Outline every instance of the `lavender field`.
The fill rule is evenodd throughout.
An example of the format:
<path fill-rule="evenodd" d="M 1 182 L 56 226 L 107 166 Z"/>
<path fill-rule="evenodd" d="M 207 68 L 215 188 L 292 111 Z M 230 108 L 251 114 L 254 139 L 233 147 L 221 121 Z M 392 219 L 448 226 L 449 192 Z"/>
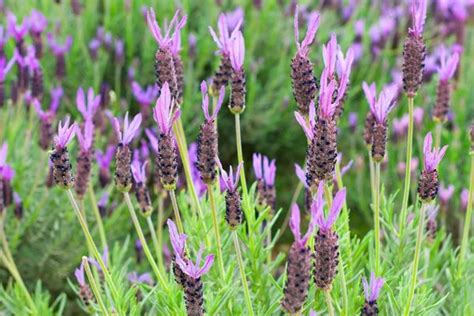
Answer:
<path fill-rule="evenodd" d="M 474 200 L 474 83 L 474 1 L 391 0 L 201 0 L 0 0 L 0 315 L 404 315 L 474 315 L 474 243 L 472 223 Z"/>

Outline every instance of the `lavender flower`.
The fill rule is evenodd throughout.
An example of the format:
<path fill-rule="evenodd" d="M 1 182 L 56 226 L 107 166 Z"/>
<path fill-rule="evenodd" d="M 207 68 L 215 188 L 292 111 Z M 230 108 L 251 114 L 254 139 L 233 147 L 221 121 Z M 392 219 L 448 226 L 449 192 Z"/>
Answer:
<path fill-rule="evenodd" d="M 439 211 L 439 205 L 430 204 L 427 208 L 427 217 L 426 226 L 427 238 L 429 242 L 433 242 L 436 237 L 437 229 L 437 225 L 436 218 Z"/>
<path fill-rule="evenodd" d="M 104 218 L 106 217 L 108 212 L 107 205 L 109 200 L 109 196 L 108 192 L 104 192 L 97 203 L 97 206 L 99 210 L 101 217 Z"/>
<path fill-rule="evenodd" d="M 221 87 L 218 100 L 215 108 L 212 114 L 209 113 L 209 97 L 207 89 L 207 85 L 205 81 L 201 82 L 202 104 L 202 108 L 205 118 L 205 119 L 200 128 L 200 132 L 198 138 L 198 158 L 197 167 L 200 173 L 201 180 L 207 184 L 212 184 L 216 179 L 216 170 L 218 155 L 218 136 L 217 127 L 215 123 L 218 113 L 222 105 L 225 92 L 225 87 Z"/>
<path fill-rule="evenodd" d="M 226 204 L 226 221 L 231 229 L 235 229 L 239 225 L 242 223 L 243 218 L 243 214 L 241 204 L 241 198 L 239 192 L 237 188 L 240 173 L 243 163 L 240 163 L 237 167 L 234 175 L 233 170 L 231 165 L 228 174 L 222 166 L 221 162 L 218 159 L 218 163 L 225 188 L 226 192 L 225 200 Z"/>
<path fill-rule="evenodd" d="M 132 272 L 127 275 L 127 278 L 131 284 L 137 284 L 141 283 L 146 284 L 152 286 L 154 283 L 153 279 L 150 273 L 147 273 L 139 274 L 136 272 Z"/>
<path fill-rule="evenodd" d="M 46 17 L 39 11 L 33 9 L 30 14 L 28 19 L 29 29 L 30 34 L 33 40 L 33 44 L 35 49 L 35 54 L 36 58 L 41 59 L 43 52 L 42 34 L 46 28 L 48 24 Z"/>
<path fill-rule="evenodd" d="M 87 103 L 86 100 L 84 91 L 82 87 L 77 90 L 76 99 L 76 104 L 79 111 L 82 115 L 85 121 L 93 119 L 99 107 L 101 100 L 101 96 L 99 95 L 94 96 L 93 88 L 89 87 L 87 95 Z"/>
<path fill-rule="evenodd" d="M 453 185 L 451 184 L 447 187 L 445 187 L 442 183 L 439 188 L 439 197 L 441 205 L 445 206 L 448 204 L 452 197 L 455 189 Z"/>
<path fill-rule="evenodd" d="M 276 162 L 274 159 L 270 161 L 268 157 L 258 153 L 253 153 L 253 167 L 255 175 L 257 179 L 257 184 L 258 204 L 263 207 L 270 207 L 273 212 L 275 210 L 276 198 L 275 180 L 276 172 Z"/>
<path fill-rule="evenodd" d="M 23 207 L 23 202 L 21 198 L 17 192 L 14 192 L 13 195 L 14 204 L 15 206 L 14 210 L 15 218 L 16 216 L 17 220 L 21 220 L 23 217 L 23 212 L 24 214 Z"/>
<path fill-rule="evenodd" d="M 448 146 L 444 146 L 442 149 L 436 148 L 432 148 L 432 137 L 431 133 L 428 133 L 425 138 L 423 151 L 424 155 L 424 168 L 419 179 L 418 186 L 418 193 L 421 200 L 425 202 L 428 202 L 434 199 L 438 195 L 439 182 L 437 168 L 446 151 Z"/>
<path fill-rule="evenodd" d="M 365 302 L 364 306 L 361 311 L 361 316 L 374 316 L 378 315 L 378 311 L 377 300 L 380 294 L 381 289 L 384 283 L 384 278 L 376 278 L 374 273 L 372 271 L 370 278 L 370 285 L 365 277 L 362 278 L 363 289 L 364 287 Z"/>
<path fill-rule="evenodd" d="M 439 77 L 439 82 L 437 88 L 436 101 L 433 112 L 433 117 L 435 121 L 444 122 L 447 120 L 447 114 L 449 110 L 450 104 L 450 89 L 451 89 L 449 81 L 454 75 L 459 61 L 459 54 L 455 53 L 448 57 L 444 49 L 441 58 L 441 64 L 438 69 Z"/>
<path fill-rule="evenodd" d="M 15 62 L 15 57 L 11 58 L 7 63 L 5 57 L 1 56 L 0 59 L 0 107 L 4 107 L 3 106 L 5 102 L 5 79 L 7 74 L 11 69 L 13 66 Z"/>
<path fill-rule="evenodd" d="M 98 52 L 101 45 L 101 42 L 96 38 L 92 38 L 89 43 L 88 45 L 89 51 L 90 56 L 93 61 L 96 61 L 98 57 Z"/>
<path fill-rule="evenodd" d="M 173 114 L 172 105 L 173 104 L 170 90 L 167 82 L 165 82 L 161 90 L 162 90 L 154 109 L 154 118 L 158 125 L 160 133 L 158 144 L 157 157 L 156 162 L 159 172 L 161 182 L 166 190 L 174 190 L 176 187 L 178 173 L 177 172 L 178 163 L 177 158 L 177 151 L 173 134 L 171 132 L 173 124 L 178 118 L 180 114 L 180 109 L 176 109 Z"/>
<path fill-rule="evenodd" d="M 289 225 L 295 239 L 289 251 L 287 262 L 287 279 L 285 284 L 284 295 L 281 304 L 286 311 L 291 314 L 298 313 L 301 309 L 307 296 L 311 271 L 311 254 L 310 247 L 306 245 L 308 240 L 312 234 L 316 226 L 316 216 L 314 207 L 312 210 L 311 219 L 306 234 L 301 237 L 300 226 L 300 211 L 296 203 L 292 207 Z"/>
<path fill-rule="evenodd" d="M 79 199 L 83 198 L 88 188 L 92 166 L 92 159 L 93 153 L 91 149 L 92 147 L 94 130 L 94 126 L 90 117 L 85 122 L 83 129 L 77 129 L 76 133 L 79 144 L 80 149 L 77 158 L 77 177 L 75 183 L 75 191 Z"/>
<path fill-rule="evenodd" d="M 205 258 L 203 266 L 200 266 L 203 249 L 202 246 L 198 252 L 195 265 L 190 259 L 183 259 L 180 255 L 176 254 L 176 262 L 185 274 L 186 281 L 183 285 L 185 296 L 186 307 L 188 315 L 204 315 L 204 307 L 203 284 L 201 278 L 201 276 L 208 272 L 214 261 L 214 255 L 209 255 Z"/>
<path fill-rule="evenodd" d="M 9 38 L 9 35 L 7 31 L 6 33 L 4 27 L 0 25 L 0 58 L 6 57 L 5 56 L 4 48 Z"/>
<path fill-rule="evenodd" d="M 313 73 L 313 68 L 311 62 L 308 57 L 310 47 L 313 42 L 319 26 L 319 22 L 320 18 L 317 12 L 312 13 L 309 19 L 307 32 L 303 41 L 299 44 L 299 31 L 298 8 L 295 10 L 294 25 L 294 31 L 297 49 L 296 53 L 292 60 L 291 67 L 292 69 L 291 74 L 293 93 L 298 107 L 298 111 L 303 115 L 306 115 L 309 111 L 310 102 L 315 98 L 318 88 L 316 79 Z"/>
<path fill-rule="evenodd" d="M 65 55 L 70 49 L 72 45 L 72 37 L 68 36 L 63 44 L 58 43 L 57 39 L 50 33 L 48 33 L 47 36 L 48 43 L 51 51 L 56 57 L 56 67 L 55 74 L 58 80 L 62 80 L 65 77 L 66 73 Z"/>
<path fill-rule="evenodd" d="M 223 13 L 219 15 L 218 28 L 219 36 L 217 36 L 215 31 L 210 26 L 209 29 L 210 33 L 213 39 L 219 48 L 218 53 L 221 57 L 220 65 L 212 80 L 212 85 L 210 93 L 216 97 L 222 86 L 226 87 L 232 75 L 232 67 L 230 58 L 230 54 L 232 42 L 232 38 L 234 38 L 239 30 L 242 23 L 242 19 L 239 19 L 234 29 L 231 32 L 228 24 L 226 14 Z"/>
<path fill-rule="evenodd" d="M 232 68 L 231 85 L 231 93 L 229 105 L 229 108 L 233 114 L 238 114 L 243 112 L 245 108 L 246 86 L 246 80 L 245 73 L 243 67 L 244 62 L 245 50 L 244 39 L 242 34 L 239 30 L 233 38 L 230 48 L 230 59 Z"/>
<path fill-rule="evenodd" d="M 174 254 L 172 257 L 172 267 L 176 282 L 181 286 L 185 286 L 186 280 L 186 276 L 180 266 L 176 261 L 178 256 L 183 260 L 187 260 L 186 257 L 185 246 L 186 248 L 186 240 L 187 236 L 184 234 L 179 234 L 177 228 L 175 224 L 172 220 L 168 219 L 167 223 L 169 231 L 170 239 Z"/>
<path fill-rule="evenodd" d="M 102 187 L 105 187 L 110 181 L 110 166 L 114 156 L 115 152 L 115 146 L 111 145 L 109 145 L 104 153 L 101 152 L 103 151 L 97 150 L 96 153 L 96 158 L 99 169 L 99 182 Z"/>
<path fill-rule="evenodd" d="M 119 120 L 114 117 L 114 128 L 119 138 L 119 145 L 118 145 L 115 157 L 116 161 L 115 182 L 117 187 L 120 191 L 127 192 L 131 189 L 132 183 L 131 165 L 132 153 L 131 149 L 129 145 L 133 139 L 138 134 L 142 120 L 141 114 L 137 114 L 129 124 L 128 111 L 125 116 L 123 130 L 123 134 L 121 131 Z"/>
<path fill-rule="evenodd" d="M 115 46 L 114 44 L 115 51 L 114 60 L 117 66 L 118 65 L 123 65 L 124 61 L 124 43 L 122 40 L 118 39 L 116 40 L 115 41 Z"/>
<path fill-rule="evenodd" d="M 52 163 L 53 171 L 53 175 L 55 184 L 63 188 L 67 189 L 71 188 L 74 184 L 74 178 L 72 172 L 72 166 L 70 162 L 69 155 L 67 148 L 68 143 L 72 140 L 76 132 L 76 124 L 69 125 L 69 118 L 67 118 L 64 123 L 64 126 L 60 121 L 58 128 L 58 134 L 54 137 L 55 147 L 50 155 L 50 159 Z"/>
<path fill-rule="evenodd" d="M 94 297 L 92 292 L 88 284 L 86 283 L 85 279 L 84 266 L 82 262 L 80 266 L 80 267 L 75 270 L 74 274 L 79 285 L 79 296 L 82 302 L 86 308 L 90 308 L 92 305 L 94 301 Z"/>
<path fill-rule="evenodd" d="M 22 46 L 23 46 L 24 38 L 26 35 L 28 31 L 28 19 L 24 18 L 21 24 L 18 24 L 17 17 L 12 13 L 8 13 L 7 20 L 7 26 L 9 35 L 13 37 L 16 43 L 17 48 L 19 49 L 23 56 L 25 53 Z"/>
<path fill-rule="evenodd" d="M 3 215 L 4 210 L 10 203 L 10 191 L 12 191 L 10 186 L 10 182 L 12 178 L 14 173 L 12 168 L 6 163 L 6 159 L 8 151 L 8 144 L 4 143 L 0 149 L 0 216 Z"/>
<path fill-rule="evenodd" d="M 131 85 L 133 94 L 137 102 L 139 103 L 143 119 L 146 121 L 149 115 L 149 107 L 152 103 L 158 96 L 159 90 L 156 84 L 149 85 L 145 88 L 143 88 L 134 80 Z"/>
<path fill-rule="evenodd" d="M 325 218 L 323 209 L 324 205 L 323 195 L 324 187 L 324 183 L 322 180 L 319 184 L 316 198 L 313 202 L 312 207 L 312 212 L 315 212 L 316 219 L 316 223 L 319 228 L 315 238 L 315 254 L 314 277 L 316 285 L 321 289 L 328 291 L 330 290 L 334 278 L 337 272 L 337 268 L 339 260 L 338 241 L 338 235 L 331 229 L 336 220 L 345 202 L 346 194 L 345 188 L 342 188 L 335 196 L 327 218 Z"/>
<path fill-rule="evenodd" d="M 188 152 L 191 170 L 191 174 L 192 180 L 196 189 L 197 193 L 200 198 L 204 195 L 207 189 L 207 185 L 203 182 L 200 176 L 200 173 L 197 167 L 198 161 L 198 147 L 197 143 L 192 143 L 189 145 Z"/>
<path fill-rule="evenodd" d="M 132 173 L 135 181 L 135 191 L 136 197 L 140 207 L 143 216 L 147 217 L 151 215 L 153 209 L 149 192 L 146 186 L 146 171 L 147 161 L 141 165 L 139 161 L 135 160 L 131 166 Z"/>
<path fill-rule="evenodd" d="M 460 205 L 462 210 L 466 211 L 468 206 L 469 200 L 469 194 L 470 194 L 468 189 L 466 188 L 465 188 L 461 191 L 460 198 Z"/>

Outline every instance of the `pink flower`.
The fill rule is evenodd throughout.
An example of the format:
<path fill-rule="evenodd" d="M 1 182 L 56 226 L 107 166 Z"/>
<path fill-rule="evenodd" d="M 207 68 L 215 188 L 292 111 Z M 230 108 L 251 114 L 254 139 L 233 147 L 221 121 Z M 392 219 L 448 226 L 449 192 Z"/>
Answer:
<path fill-rule="evenodd" d="M 309 54 L 309 48 L 312 44 L 314 42 L 315 36 L 319 27 L 320 19 L 319 12 L 314 12 L 310 14 L 308 25 L 308 29 L 306 34 L 301 44 L 299 42 L 299 27 L 298 10 L 298 6 L 295 11 L 294 22 L 294 32 L 295 40 L 297 48 L 297 52 L 300 56 L 305 57 Z"/>
<path fill-rule="evenodd" d="M 79 285 L 82 287 L 86 285 L 85 280 L 84 266 L 82 262 L 81 261 L 81 266 L 80 264 L 79 268 L 76 268 L 74 274 Z"/>
<path fill-rule="evenodd" d="M 325 69 L 327 69 L 327 74 L 329 79 L 333 79 L 335 74 L 337 57 L 337 51 L 338 47 L 336 35 L 333 32 L 329 41 L 326 45 L 323 45 L 323 58 Z"/>
<path fill-rule="evenodd" d="M 96 157 L 97 163 L 100 169 L 106 169 L 108 170 L 113 159 L 115 151 L 115 146 L 111 145 L 109 146 L 108 146 L 106 151 L 103 153 L 99 150 L 97 150 L 96 155 Z"/>
<path fill-rule="evenodd" d="M 291 211 L 291 215 L 289 223 L 290 228 L 295 238 L 295 242 L 301 246 L 305 246 L 307 242 L 314 230 L 316 226 L 316 218 L 317 220 L 316 208 L 311 207 L 311 217 L 306 234 L 303 236 L 301 236 L 300 227 L 300 212 L 299 208 L 297 204 L 293 204 Z"/>
<path fill-rule="evenodd" d="M 178 23 L 178 17 L 179 11 L 176 12 L 164 36 L 163 35 L 161 29 L 156 20 L 154 9 L 150 7 L 148 11 L 146 16 L 149 29 L 161 49 L 169 48 L 170 50 L 174 43 L 175 46 L 177 40 L 174 38 L 179 35 L 180 30 L 184 27 L 187 21 L 187 15 L 183 16 Z"/>
<path fill-rule="evenodd" d="M 324 68 L 321 78 L 321 82 L 319 100 L 319 117 L 326 119 L 332 119 L 335 111 L 339 102 L 337 101 L 341 98 L 339 92 L 337 98 L 338 99 L 334 100 L 334 94 L 337 88 L 336 85 L 337 83 L 335 79 L 330 79 L 329 74 L 329 68 Z"/>
<path fill-rule="evenodd" d="M 209 31 L 214 41 L 217 45 L 219 49 L 218 51 L 220 54 L 225 56 L 230 54 L 231 46 L 232 42 L 232 38 L 234 38 L 239 30 L 242 23 L 242 18 L 240 18 L 230 34 L 230 28 L 228 25 L 226 14 L 223 13 L 219 15 L 218 24 L 218 28 L 219 36 L 217 36 L 215 31 L 209 25 Z"/>
<path fill-rule="evenodd" d="M 253 166 L 255 175 L 258 180 L 263 180 L 266 185 L 273 186 L 275 181 L 276 169 L 276 163 L 275 159 L 270 161 L 269 158 L 258 153 L 253 153 Z"/>
<path fill-rule="evenodd" d="M 178 254 L 176 256 L 176 261 L 179 266 L 182 270 L 185 273 L 189 276 L 195 279 L 199 278 L 203 275 L 208 272 L 212 265 L 214 261 L 214 255 L 208 255 L 205 259 L 204 263 L 202 267 L 200 267 L 203 249 L 203 246 L 201 246 L 198 252 L 195 265 L 191 259 L 183 260 L 182 256 Z"/>
<path fill-rule="evenodd" d="M 209 110 L 209 98 L 207 84 L 205 80 L 203 80 L 201 84 L 202 102 L 202 109 L 204 114 L 207 121 L 211 121 L 215 120 L 220 109 L 222 105 L 225 94 L 225 86 L 222 86 L 220 90 L 218 100 L 216 106 L 212 115 L 210 115 Z"/>
<path fill-rule="evenodd" d="M 25 36 L 28 31 L 28 19 L 24 18 L 21 24 L 17 24 L 17 17 L 13 14 L 9 12 L 7 18 L 7 23 L 8 33 L 14 38 L 17 43 L 23 41 L 23 40 Z"/>
<path fill-rule="evenodd" d="M 128 112 L 127 112 L 124 119 L 123 133 L 122 135 L 119 119 L 115 117 L 113 121 L 114 128 L 119 138 L 120 143 L 124 145 L 129 144 L 138 133 L 139 131 L 142 120 L 141 114 L 137 114 L 133 119 L 131 123 L 129 123 Z"/>
<path fill-rule="evenodd" d="M 134 179 L 136 183 L 146 183 L 146 166 L 148 162 L 147 161 L 140 165 L 140 164 L 139 160 L 134 160 L 132 164 L 131 163 L 131 168 Z"/>
<path fill-rule="evenodd" d="M 366 278 L 364 276 L 362 279 L 363 286 L 364 290 L 365 298 L 367 302 L 375 302 L 378 298 L 380 294 L 381 288 L 382 288 L 384 283 L 384 279 L 382 278 L 376 278 L 374 273 L 372 272 L 370 276 L 370 284 L 368 283 Z"/>
<path fill-rule="evenodd" d="M 242 69 L 244 61 L 245 51 L 244 39 L 242 33 L 239 31 L 237 31 L 231 42 L 230 57 L 232 66 L 234 70 L 235 71 L 239 71 Z"/>
<path fill-rule="evenodd" d="M 158 138 L 157 138 L 152 130 L 147 128 L 145 131 L 146 134 L 149 140 L 150 145 L 156 154 L 158 154 Z"/>
<path fill-rule="evenodd" d="M 432 148 L 432 137 L 431 132 L 426 135 L 424 142 L 423 152 L 424 154 L 424 167 L 427 172 L 430 172 L 435 170 L 439 164 L 445 153 L 448 147 L 447 145 L 440 149 L 438 148 Z"/>
<path fill-rule="evenodd" d="M 178 119 L 180 115 L 180 109 L 176 110 L 173 115 L 172 107 L 174 102 L 172 100 L 168 82 L 165 82 L 162 87 L 160 96 L 156 102 L 156 106 L 153 110 L 153 116 L 158 125 L 160 132 L 164 134 L 169 134 L 174 123 Z"/>
<path fill-rule="evenodd" d="M 87 103 L 86 103 L 84 91 L 82 87 L 80 87 L 77 92 L 76 97 L 76 104 L 78 109 L 82 115 L 85 120 L 92 120 L 94 115 L 99 107 L 101 99 L 100 95 L 94 96 L 94 92 L 92 88 L 88 88 Z"/>
<path fill-rule="evenodd" d="M 243 162 L 240 163 L 237 167 L 235 174 L 233 172 L 232 166 L 230 166 L 229 173 L 226 172 L 223 167 L 219 159 L 218 160 L 218 165 L 220 169 L 222 178 L 225 186 L 228 191 L 230 192 L 234 192 L 237 188 L 237 186 L 241 169 L 243 166 Z"/>
<path fill-rule="evenodd" d="M 324 194 L 324 183 L 325 182 L 321 181 L 318 188 L 316 200 L 314 198 L 311 207 L 313 213 L 313 208 L 316 215 L 316 220 L 317 224 L 322 231 L 329 231 L 336 220 L 345 202 L 346 196 L 346 190 L 347 189 L 343 188 L 337 192 L 334 198 L 329 214 L 327 218 L 325 218 L 323 209 L 324 207 L 323 192 Z"/>
<path fill-rule="evenodd" d="M 413 23 L 412 28 L 409 28 L 409 34 L 412 34 L 417 36 L 421 36 L 423 32 L 425 22 L 426 18 L 427 6 L 427 0 L 413 0 L 411 3 L 411 15 Z"/>
<path fill-rule="evenodd" d="M 203 196 L 207 189 L 207 185 L 203 182 L 200 176 L 200 173 L 196 166 L 198 159 L 198 153 L 197 155 L 198 148 L 197 144 L 194 142 L 189 145 L 188 152 L 191 170 L 191 176 L 196 189 L 197 193 L 200 198 Z"/>
<path fill-rule="evenodd" d="M 184 256 L 186 244 L 186 240 L 187 236 L 184 234 L 179 234 L 176 226 L 174 222 L 170 219 L 167 220 L 168 230 L 169 228 L 170 241 L 176 256 Z"/>
<path fill-rule="evenodd" d="M 69 127 L 70 122 L 70 118 L 68 117 L 67 117 L 63 125 L 61 121 L 59 123 L 58 129 L 58 133 L 54 138 L 55 143 L 57 147 L 61 148 L 65 148 L 73 138 L 76 132 L 76 125 L 75 123 L 70 126 Z"/>
<path fill-rule="evenodd" d="M 30 33 L 31 32 L 38 34 L 39 34 L 43 32 L 47 26 L 48 22 L 46 18 L 40 11 L 33 9 L 30 14 L 30 15 L 28 19 Z"/>
<path fill-rule="evenodd" d="M 377 99 L 375 84 L 373 83 L 369 87 L 366 82 L 363 82 L 363 89 L 370 107 L 372 113 L 375 117 L 378 123 L 382 124 L 386 122 L 387 116 L 393 107 L 396 95 L 396 92 L 394 88 L 389 86 L 384 87 Z"/>
<path fill-rule="evenodd" d="M 85 152 L 89 151 L 92 145 L 93 141 L 94 127 L 93 123 L 91 119 L 89 119 L 85 121 L 83 131 L 79 128 L 76 131 L 77 136 L 80 146 L 81 150 L 85 151 Z"/>
<path fill-rule="evenodd" d="M 441 54 L 440 61 L 440 65 L 437 70 L 439 74 L 440 78 L 440 81 L 446 82 L 453 77 L 454 74 L 457 68 L 457 67 L 459 60 L 459 54 L 454 52 L 451 56 L 447 56 L 446 53 L 445 49 L 443 49 Z"/>
<path fill-rule="evenodd" d="M 137 272 L 132 272 L 127 275 L 128 280 L 133 284 L 137 284 L 141 283 L 150 285 L 150 286 L 154 284 L 153 279 L 150 273 L 144 273 L 139 275 Z"/>

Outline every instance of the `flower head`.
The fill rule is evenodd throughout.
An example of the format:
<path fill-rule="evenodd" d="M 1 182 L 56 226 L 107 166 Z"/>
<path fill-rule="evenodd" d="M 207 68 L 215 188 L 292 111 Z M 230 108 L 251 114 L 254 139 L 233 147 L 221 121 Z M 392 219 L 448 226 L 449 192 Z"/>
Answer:
<path fill-rule="evenodd" d="M 24 38 L 28 31 L 28 19 L 24 18 L 21 24 L 17 24 L 17 17 L 12 13 L 8 13 L 7 20 L 8 33 L 14 38 L 17 43 L 23 41 Z"/>
<path fill-rule="evenodd" d="M 253 166 L 255 175 L 258 180 L 264 181 L 266 185 L 273 186 L 275 181 L 276 169 L 276 163 L 275 159 L 270 161 L 269 158 L 258 153 L 253 153 Z"/>
<path fill-rule="evenodd" d="M 59 123 L 58 129 L 58 133 L 54 138 L 55 143 L 57 147 L 64 148 L 68 145 L 68 144 L 73 138 L 76 132 L 76 124 L 69 125 L 70 123 L 70 119 L 71 118 L 67 117 L 63 125 L 61 121 Z"/>
<path fill-rule="evenodd" d="M 447 145 L 440 149 L 441 148 L 432 148 L 432 135 L 430 131 L 425 137 L 423 150 L 424 156 L 424 167 L 427 172 L 430 172 L 436 169 L 440 162 L 443 157 L 444 156 L 448 146 Z"/>
<path fill-rule="evenodd" d="M 86 152 L 89 151 L 92 146 L 93 140 L 94 130 L 94 126 L 92 120 L 90 120 L 90 119 L 85 121 L 83 130 L 82 131 L 79 127 L 76 131 L 78 141 L 82 150 Z"/>
<path fill-rule="evenodd" d="M 91 120 L 96 112 L 100 104 L 101 99 L 100 95 L 94 96 L 94 92 L 92 88 L 88 88 L 87 101 L 86 103 L 84 91 L 82 87 L 80 87 L 77 92 L 76 97 L 76 104 L 78 109 L 83 116 L 85 120 Z"/>
<path fill-rule="evenodd" d="M 207 121 L 211 121 L 215 120 L 220 109 L 222 105 L 225 94 L 225 86 L 222 86 L 220 90 L 218 100 L 216 106 L 212 115 L 209 113 L 209 99 L 207 83 L 204 79 L 201 84 L 202 102 L 202 109 L 204 114 Z"/>
<path fill-rule="evenodd" d="M 367 100 L 370 106 L 371 111 L 378 123 L 382 124 L 386 122 L 387 116 L 389 112 L 390 112 L 394 105 L 394 101 L 396 96 L 396 90 L 391 86 L 385 86 L 377 98 L 376 93 L 376 88 L 373 82 L 369 87 L 366 82 L 363 82 L 363 89 Z"/>
<path fill-rule="evenodd" d="M 153 116 L 158 125 L 160 132 L 164 134 L 169 134 L 174 123 L 178 119 L 180 115 L 180 110 L 172 111 L 174 101 L 173 103 L 169 87 L 168 82 L 165 82 L 162 87 L 160 96 L 156 102 L 156 106 L 153 110 Z"/>
<path fill-rule="evenodd" d="M 164 36 L 163 35 L 161 29 L 156 20 L 154 9 L 150 7 L 148 11 L 146 16 L 149 29 L 160 47 L 162 49 L 169 48 L 170 50 L 173 45 L 173 39 L 178 36 L 180 31 L 185 25 L 187 20 L 187 16 L 185 14 L 178 23 L 178 17 L 179 11 L 176 12 Z"/>
<path fill-rule="evenodd" d="M 299 42 L 299 30 L 298 7 L 295 11 L 294 22 L 294 33 L 297 50 L 298 54 L 303 57 L 307 56 L 309 52 L 309 48 L 314 41 L 316 33 L 319 27 L 320 20 L 320 16 L 318 12 L 311 13 L 309 17 L 308 28 L 307 32 L 301 44 Z"/>
<path fill-rule="evenodd" d="M 374 273 L 372 271 L 370 278 L 370 284 L 368 283 L 366 278 L 364 277 L 363 276 L 362 280 L 364 291 L 366 301 L 371 302 L 375 302 L 378 298 L 382 287 L 384 283 L 384 279 L 382 278 L 376 278 Z"/>
<path fill-rule="evenodd" d="M 205 258 L 204 263 L 202 267 L 200 267 L 202 256 L 203 246 L 201 246 L 197 254 L 196 262 L 195 264 L 190 260 L 183 260 L 181 255 L 176 255 L 176 261 L 179 266 L 182 270 L 185 273 L 189 276 L 195 279 L 199 278 L 203 275 L 208 272 L 212 265 L 214 261 L 214 255 L 209 255 Z"/>
<path fill-rule="evenodd" d="M 232 166 L 229 167 L 229 173 L 226 172 L 223 167 L 219 159 L 218 160 L 218 165 L 220 169 L 221 173 L 222 179 L 226 188 L 229 192 L 233 192 L 237 189 L 237 185 L 239 180 L 240 171 L 243 166 L 243 162 L 239 163 L 234 174 Z"/>
<path fill-rule="evenodd" d="M 244 39 L 242 34 L 239 30 L 234 36 L 231 41 L 230 52 L 230 58 L 233 70 L 235 71 L 239 71 L 242 69 L 244 61 L 245 53 L 245 48 Z"/>
<path fill-rule="evenodd" d="M 132 83 L 132 92 L 135 98 L 139 104 L 143 106 L 147 106 L 151 104 L 156 98 L 158 95 L 159 89 L 157 85 L 156 84 L 148 85 L 145 89 L 140 86 L 138 82 L 134 81 Z"/>
<path fill-rule="evenodd" d="M 96 157 L 97 163 L 100 169 L 109 169 L 111 163 L 113 159 L 115 151 L 115 146 L 111 145 L 107 147 L 106 153 L 103 153 L 99 150 L 96 151 Z"/>
<path fill-rule="evenodd" d="M 337 83 L 335 79 L 330 79 L 329 74 L 329 68 L 325 68 L 321 76 L 321 83 L 319 99 L 319 117 L 326 119 L 332 119 L 334 115 L 337 106 L 339 102 L 337 101 L 339 98 L 339 90 L 338 93 L 338 97 L 334 101 L 334 94 L 337 88 L 336 85 Z"/>
<path fill-rule="evenodd" d="M 337 192 L 335 196 L 330 210 L 327 218 L 325 218 L 323 209 L 324 205 L 323 195 L 324 191 L 324 181 L 320 181 L 318 189 L 316 199 L 313 200 L 311 207 L 311 211 L 315 213 L 317 224 L 321 230 L 325 231 L 329 231 L 336 220 L 345 202 L 346 196 L 346 190 L 347 189 L 343 188 Z"/>
<path fill-rule="evenodd" d="M 46 28 L 48 23 L 47 19 L 46 18 L 40 11 L 33 9 L 30 14 L 28 20 L 30 33 L 31 32 L 38 34 L 42 33 Z"/>
<path fill-rule="evenodd" d="M 219 36 L 217 36 L 213 28 L 209 26 L 209 31 L 213 39 L 216 43 L 219 49 L 218 52 L 222 55 L 227 57 L 230 53 L 231 45 L 232 41 L 231 40 L 236 34 L 239 30 L 242 23 L 242 18 L 240 18 L 231 33 L 228 25 L 227 18 L 226 14 L 223 13 L 219 15 L 218 24 L 218 30 Z"/>
<path fill-rule="evenodd" d="M 300 227 L 300 212 L 299 208 L 297 204 L 293 204 L 291 211 L 291 215 L 289 223 L 290 228 L 295 238 L 295 242 L 301 246 L 305 246 L 307 242 L 314 230 L 316 226 L 316 212 L 315 214 L 316 209 L 314 208 L 311 209 L 311 217 L 306 234 L 303 236 L 301 236 Z"/>
<path fill-rule="evenodd" d="M 55 56 L 61 56 L 66 54 L 70 49 L 72 45 L 72 37 L 68 36 L 63 44 L 58 43 L 56 37 L 55 39 L 52 33 L 48 33 L 47 36 L 48 43 L 51 50 Z"/>
<path fill-rule="evenodd" d="M 445 49 L 443 49 L 441 54 L 440 61 L 440 65 L 437 70 L 439 74 L 440 78 L 440 81 L 446 82 L 453 77 L 454 74 L 457 68 L 457 67 L 459 60 L 459 54 L 454 52 L 451 56 L 447 56 L 446 53 Z"/>
<path fill-rule="evenodd" d="M 80 264 L 79 268 L 76 268 L 74 274 L 76 278 L 77 281 L 81 287 L 86 285 L 85 280 L 84 265 L 81 261 L 81 266 Z"/>
<path fill-rule="evenodd" d="M 175 224 L 172 220 L 168 219 L 167 222 L 170 238 L 171 244 L 173 248 L 175 254 L 180 257 L 184 256 L 187 236 L 184 234 L 179 234 L 177 228 Z"/>
<path fill-rule="evenodd" d="M 142 120 L 142 116 L 141 114 L 137 114 L 133 119 L 131 123 L 129 125 L 128 113 L 129 112 L 127 112 L 124 119 L 123 134 L 122 134 L 120 126 L 120 123 L 118 118 L 114 118 L 114 128 L 118 136 L 121 143 L 125 145 L 130 143 L 137 134 L 138 134 Z"/>
<path fill-rule="evenodd" d="M 137 183 L 146 183 L 146 166 L 148 162 L 147 161 L 140 165 L 140 161 L 138 160 L 134 160 L 131 166 L 132 173 L 135 181 Z"/>
<path fill-rule="evenodd" d="M 409 30 L 409 34 L 412 34 L 417 36 L 421 36 L 423 32 L 425 22 L 426 18 L 427 6 L 427 0 L 413 0 L 411 3 L 411 8 L 410 6 L 412 21 L 412 26 Z"/>

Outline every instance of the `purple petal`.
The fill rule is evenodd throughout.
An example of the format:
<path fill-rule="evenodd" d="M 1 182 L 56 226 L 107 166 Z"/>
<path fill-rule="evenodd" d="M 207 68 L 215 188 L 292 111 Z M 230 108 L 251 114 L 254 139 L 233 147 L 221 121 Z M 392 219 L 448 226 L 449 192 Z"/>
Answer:
<path fill-rule="evenodd" d="M 300 224 L 300 211 L 298 206 L 296 203 L 292 205 L 290 219 L 289 224 L 290 228 L 295 238 L 296 243 L 301 241 Z"/>

